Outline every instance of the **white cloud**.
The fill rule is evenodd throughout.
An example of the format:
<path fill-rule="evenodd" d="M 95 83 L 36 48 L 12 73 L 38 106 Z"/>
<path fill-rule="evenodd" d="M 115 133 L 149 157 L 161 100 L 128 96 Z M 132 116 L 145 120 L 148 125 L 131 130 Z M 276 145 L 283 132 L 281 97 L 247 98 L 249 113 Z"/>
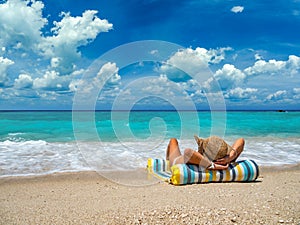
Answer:
<path fill-rule="evenodd" d="M 96 15 L 98 12 L 95 10 L 86 10 L 81 16 L 73 17 L 68 13 L 62 13 L 62 20 L 59 22 L 55 21 L 54 24 L 56 26 L 51 29 L 55 35 L 47 38 L 47 40 L 51 42 L 55 46 L 60 46 L 64 44 L 76 46 L 80 46 L 88 44 L 91 41 L 95 39 L 100 32 L 107 32 L 112 28 L 112 24 L 105 19 L 101 20 Z"/>
<path fill-rule="evenodd" d="M 235 99 L 254 99 L 257 97 L 253 95 L 253 94 L 257 92 L 258 90 L 254 88 L 247 88 L 243 89 L 239 87 L 237 87 L 237 88 L 229 90 L 224 96 L 226 97 L 224 98 Z"/>
<path fill-rule="evenodd" d="M 258 91 L 258 88 L 264 88 L 265 85 L 263 85 L 258 81 L 268 82 L 272 83 L 272 87 L 268 87 L 270 92 L 267 95 L 267 101 L 280 100 L 288 103 L 288 93 L 285 91 L 280 91 L 270 94 L 275 88 L 290 87 L 295 84 L 290 80 L 300 74 L 300 57 L 291 54 L 286 61 L 273 59 L 266 61 L 262 59 L 261 55 L 255 53 L 256 62 L 251 66 L 243 70 L 237 68 L 231 64 L 225 64 L 222 68 L 217 70 L 213 76 L 208 78 L 202 85 L 200 88 L 192 82 L 194 80 L 190 77 L 185 77 L 177 71 L 172 71 L 168 65 L 163 65 L 161 69 L 166 74 L 169 79 L 176 80 L 184 90 L 188 92 L 189 96 L 194 97 L 203 97 L 204 90 L 207 93 L 219 91 L 221 87 L 226 98 L 235 100 L 252 99 L 261 99 L 266 97 L 258 97 L 263 93 Z M 188 48 L 175 53 L 167 62 L 180 68 L 187 68 L 187 71 L 191 71 L 196 73 L 199 68 L 204 67 L 214 62 L 218 63 L 225 58 L 225 54 L 220 54 L 221 57 L 213 58 L 214 52 L 199 48 L 194 49 Z M 291 98 L 298 99 L 298 95 L 295 94 L 294 97 L 289 96 Z M 281 80 L 287 78 L 283 83 Z M 250 85 L 254 88 L 246 87 Z"/>
<path fill-rule="evenodd" d="M 36 1 L 30 0 L 26 1 L 16 0 L 8 0 L 8 1 L 0 5 L 0 45 L 7 47 L 13 46 L 16 48 L 32 48 L 34 44 L 39 43 L 41 39 L 41 30 L 45 25 L 47 23 L 47 19 L 42 17 L 42 11 L 45 5 L 40 1 Z"/>
<path fill-rule="evenodd" d="M 0 46 L 2 50 L 0 54 L 9 53 L 22 58 L 30 56 L 36 60 L 41 56 L 46 60 L 50 60 L 50 66 L 61 75 L 68 75 L 77 69 L 76 64 L 81 56 L 81 54 L 78 47 L 85 46 L 94 40 L 100 32 L 107 32 L 114 26 L 106 20 L 97 17 L 97 11 L 93 10 L 87 10 L 80 16 L 71 17 L 70 13 L 61 13 L 61 21 L 55 21 L 51 30 L 52 33 L 45 35 L 42 30 L 48 22 L 47 18 L 43 18 L 43 14 L 44 5 L 42 1 L 28 0 L 9 0 L 4 3 L 0 4 Z"/>
<path fill-rule="evenodd" d="M 261 75 L 265 74 L 270 75 L 294 75 L 299 73 L 300 69 L 300 57 L 294 55 L 290 55 L 287 61 L 278 61 L 274 59 L 268 61 L 262 60 L 260 60 L 256 61 L 254 65 L 245 69 L 244 72 L 248 75 Z"/>
<path fill-rule="evenodd" d="M 51 58 L 50 64 L 52 68 L 57 68 L 59 65 L 61 61 L 61 58 L 57 57 L 52 57 L 54 58 Z"/>
<path fill-rule="evenodd" d="M 87 10 L 78 16 L 71 16 L 70 13 L 61 13 L 61 18 L 54 22 L 50 31 L 44 29 L 48 23 L 48 18 L 52 15 L 43 16 L 44 2 L 36 0 L 7 0 L 0 4 L 0 86 L 7 86 L 5 90 L 13 93 L 9 96 L 22 96 L 26 98 L 38 97 L 54 99 L 62 93 L 67 93 L 70 91 L 75 91 L 80 82 L 76 74 L 83 74 L 76 64 L 80 61 L 81 54 L 79 47 L 85 46 L 94 41 L 101 32 L 107 32 L 112 29 L 113 25 L 106 20 L 98 18 L 96 10 Z M 109 81 L 111 85 L 116 84 L 120 81 L 121 77 L 116 73 Z M 18 64 L 10 69 L 12 76 L 8 79 L 7 69 L 14 64 Z M 29 71 L 30 75 L 19 71 Z M 17 73 L 20 76 L 16 77 Z"/>
<path fill-rule="evenodd" d="M 244 8 L 243 6 L 235 6 L 231 8 L 231 12 L 238 13 L 239 13 L 243 12 Z"/>
<path fill-rule="evenodd" d="M 300 88 L 293 88 L 293 93 L 296 94 L 300 94 Z"/>
<path fill-rule="evenodd" d="M 178 62 L 175 60 L 185 60 L 186 62 L 186 57 L 192 60 L 194 65 L 198 63 L 199 64 L 203 63 L 206 65 L 210 63 L 215 64 L 216 64 L 224 60 L 226 51 L 230 51 L 233 49 L 229 47 L 216 49 L 210 49 L 208 50 L 204 48 L 197 47 L 195 50 L 188 48 L 182 51 L 177 52 L 170 60 L 171 63 L 173 59 L 173 61 Z"/>
<path fill-rule="evenodd" d="M 70 76 L 59 76 L 58 72 L 54 71 L 47 71 L 43 77 L 34 79 L 33 82 L 33 88 L 38 89 L 57 91 L 62 91 L 67 90 L 69 89 L 69 85 L 71 78 Z"/>
<path fill-rule="evenodd" d="M 257 53 L 256 52 L 255 57 L 254 55 L 256 62 L 258 60 L 262 60 L 263 59 L 261 55 Z"/>
<path fill-rule="evenodd" d="M 254 65 L 251 67 L 246 68 L 244 71 L 247 75 L 251 75 L 264 74 L 268 73 L 269 74 L 275 74 L 280 70 L 284 69 L 284 68 L 286 64 L 284 61 L 277 61 L 272 59 L 267 62 L 263 60 L 256 61 Z"/>
<path fill-rule="evenodd" d="M 185 75 L 181 75 L 174 67 L 178 68 L 190 75 L 194 75 L 198 73 L 202 69 L 208 68 L 209 64 L 216 64 L 221 62 L 225 57 L 225 52 L 233 49 L 229 47 L 225 48 L 213 49 L 208 50 L 204 48 L 197 47 L 196 49 L 188 48 L 180 50 L 173 55 L 167 60 L 165 64 L 161 66 L 160 71 L 167 74 L 170 79 L 179 77 L 180 78 Z M 170 66 L 172 64 L 173 68 Z"/>
<path fill-rule="evenodd" d="M 177 83 L 169 80 L 165 73 L 158 76 L 148 76 L 133 80 L 128 83 L 125 87 L 121 87 L 118 95 L 116 101 L 114 101 L 114 107 L 119 109 L 123 108 L 130 107 L 130 104 L 140 107 L 141 106 L 161 107 L 169 105 L 172 105 L 176 108 L 192 108 L 194 104 L 192 99 L 184 89 L 181 83 Z"/>
<path fill-rule="evenodd" d="M 293 88 L 293 92 L 291 93 L 293 93 L 293 97 L 291 98 L 296 99 L 298 99 L 296 100 L 300 99 L 300 88 Z"/>
<path fill-rule="evenodd" d="M 289 74 L 294 75 L 298 74 L 299 76 L 300 70 L 300 57 L 294 55 L 290 55 L 288 61 L 286 63 L 286 69 L 291 73 Z"/>
<path fill-rule="evenodd" d="M 33 84 L 33 80 L 30 75 L 26 74 L 20 74 L 18 78 L 16 80 L 15 78 L 14 86 L 18 89 L 28 88 L 32 87 Z"/>
<path fill-rule="evenodd" d="M 15 63 L 11 60 L 7 58 L 1 57 L 0 55 L 0 86 L 4 86 L 6 83 L 8 79 L 7 76 L 7 68 Z"/>
<path fill-rule="evenodd" d="M 116 63 L 113 63 L 109 62 L 105 64 L 101 67 L 101 68 L 97 74 L 97 75 L 94 79 L 95 83 L 101 82 L 106 81 L 106 82 L 105 83 L 109 85 L 119 85 L 120 83 L 121 77 L 118 73 L 119 69 L 116 65 Z M 106 80 L 106 78 L 110 78 L 107 81 Z"/>
<path fill-rule="evenodd" d="M 266 98 L 267 101 L 275 101 L 282 100 L 287 98 L 287 91 L 285 90 L 280 90 L 276 92 L 268 95 Z"/>
<path fill-rule="evenodd" d="M 246 75 L 240 70 L 234 67 L 236 66 L 229 64 L 225 64 L 222 69 L 217 70 L 214 76 L 215 78 L 219 83 L 222 89 L 226 89 L 242 84 L 246 77 Z"/>
<path fill-rule="evenodd" d="M 78 51 L 78 47 L 87 45 L 95 39 L 99 33 L 103 32 L 107 32 L 112 29 L 113 25 L 106 20 L 105 19 L 101 19 L 96 16 L 97 11 L 93 10 L 87 10 L 80 16 L 73 17 L 68 13 L 61 13 L 62 18 L 61 21 L 54 21 L 54 27 L 50 30 L 53 32 L 53 36 L 48 36 L 43 39 L 37 47 L 42 51 L 44 56 L 51 58 L 51 65 L 56 68 L 62 74 L 67 74 L 72 72 L 76 68 L 74 63 L 77 61 L 80 56 L 80 52 Z"/>
<path fill-rule="evenodd" d="M 198 82 L 196 80 L 192 79 L 189 80 L 185 82 L 180 82 L 179 85 L 181 87 L 185 90 L 190 93 L 191 92 L 196 92 L 200 90 L 202 91 L 200 86 Z"/>
<path fill-rule="evenodd" d="M 220 90 L 220 88 L 223 90 L 227 90 L 238 86 L 244 83 L 246 78 L 246 74 L 244 74 L 241 70 L 237 69 L 234 65 L 230 64 L 225 64 L 222 68 L 216 71 L 215 74 L 204 82 L 203 86 L 207 91 L 211 91 L 215 92 Z"/>
<path fill-rule="evenodd" d="M 145 94 L 145 93 L 148 95 L 161 95 L 161 93 L 164 93 L 166 97 L 167 96 L 174 96 L 174 91 L 172 90 L 174 86 L 172 86 L 176 83 L 171 82 L 165 74 L 160 74 L 160 76 L 158 77 L 154 77 L 150 79 L 147 79 L 147 84 L 144 84 L 143 87 L 141 87 L 142 92 Z"/>
<path fill-rule="evenodd" d="M 71 81 L 69 85 L 69 90 L 72 92 L 74 92 L 78 90 L 78 87 L 82 87 L 85 83 L 84 80 L 79 79 L 79 80 L 77 79 L 75 79 Z"/>
<path fill-rule="evenodd" d="M 68 87 L 71 92 L 77 92 L 77 101 L 84 103 L 94 98 L 96 94 L 100 94 L 97 100 L 102 100 L 106 98 L 110 98 L 116 95 L 119 91 L 119 85 L 121 85 L 121 77 L 118 73 L 119 69 L 116 65 L 116 63 L 108 62 L 101 67 L 95 77 L 84 77 L 80 79 L 74 77 L 78 75 L 75 73 L 73 73 L 73 78 L 69 83 Z"/>

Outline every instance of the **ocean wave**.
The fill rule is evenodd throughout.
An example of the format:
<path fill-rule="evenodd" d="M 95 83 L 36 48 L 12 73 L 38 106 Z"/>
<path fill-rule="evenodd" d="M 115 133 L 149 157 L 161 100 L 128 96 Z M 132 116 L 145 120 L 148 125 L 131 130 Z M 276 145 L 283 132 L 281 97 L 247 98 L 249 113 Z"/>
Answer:
<path fill-rule="evenodd" d="M 155 157 L 164 158 L 168 140 L 109 142 L 47 142 L 43 140 L 18 141 L 7 140 L 0 142 L 0 176 L 22 176 L 47 174 L 57 172 L 83 171 L 90 170 L 103 171 L 120 170 L 132 170 L 145 167 L 149 157 Z M 296 164 L 300 162 L 300 140 L 295 138 L 280 139 L 272 137 L 257 137 L 253 138 L 247 138 L 245 148 L 240 158 L 243 159 L 247 158 L 255 160 L 260 166 L 278 166 L 290 164 Z M 191 139 L 179 140 L 180 147 L 182 151 L 186 148 L 198 149 L 196 143 Z M 233 143 L 235 138 L 233 137 L 227 139 L 228 143 Z"/>
<path fill-rule="evenodd" d="M 0 176 L 10 176 L 17 175 L 21 176 L 32 175 L 38 175 L 51 173 L 56 172 L 77 171 L 88 170 L 89 168 L 84 161 L 78 150 L 76 150 L 76 143 L 50 143 L 43 140 L 31 141 L 15 141 L 7 140 L 0 143 Z"/>

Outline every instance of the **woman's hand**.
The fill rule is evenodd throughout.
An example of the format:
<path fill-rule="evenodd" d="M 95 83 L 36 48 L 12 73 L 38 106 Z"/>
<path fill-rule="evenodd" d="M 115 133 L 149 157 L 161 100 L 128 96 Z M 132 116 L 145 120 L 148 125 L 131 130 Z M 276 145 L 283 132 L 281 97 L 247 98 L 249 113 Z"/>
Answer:
<path fill-rule="evenodd" d="M 228 168 L 229 164 L 223 165 L 215 163 L 213 164 L 214 166 L 213 167 L 209 167 L 208 170 L 226 170 Z"/>
<path fill-rule="evenodd" d="M 226 155 L 226 156 L 220 159 L 213 161 L 217 164 L 222 165 L 226 165 L 230 163 L 231 161 L 229 155 Z"/>

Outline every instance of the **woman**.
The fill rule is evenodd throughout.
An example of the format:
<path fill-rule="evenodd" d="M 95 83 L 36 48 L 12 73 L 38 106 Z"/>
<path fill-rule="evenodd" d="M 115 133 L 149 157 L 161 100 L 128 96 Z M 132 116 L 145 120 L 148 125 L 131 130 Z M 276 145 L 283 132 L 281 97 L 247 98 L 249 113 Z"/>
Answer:
<path fill-rule="evenodd" d="M 223 158 L 213 161 L 211 161 L 206 157 L 198 152 L 188 148 L 184 150 L 184 154 L 182 155 L 180 151 L 177 139 L 173 138 L 171 138 L 166 152 L 166 159 L 170 161 L 170 165 L 179 164 L 184 164 L 186 163 L 198 165 L 211 170 L 223 170 L 228 168 L 229 164 L 237 159 L 241 153 L 243 151 L 245 142 L 243 138 L 241 138 L 235 141 L 235 142 L 232 146 L 233 149 L 230 151 L 228 155 Z"/>

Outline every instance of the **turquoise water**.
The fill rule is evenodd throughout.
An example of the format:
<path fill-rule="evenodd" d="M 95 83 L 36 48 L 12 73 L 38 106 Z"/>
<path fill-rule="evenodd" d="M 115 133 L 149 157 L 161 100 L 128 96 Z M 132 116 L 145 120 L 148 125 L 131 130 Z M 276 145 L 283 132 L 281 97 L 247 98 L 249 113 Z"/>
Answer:
<path fill-rule="evenodd" d="M 121 112 L 114 112 L 116 120 L 112 121 L 112 112 L 95 112 L 94 119 L 89 112 L 80 112 L 82 115 L 79 122 L 72 122 L 72 112 L 68 111 L 55 112 L 51 111 L 44 112 L 0 112 L 0 141 L 10 140 L 15 141 L 43 140 L 49 142 L 66 142 L 75 140 L 73 127 L 73 123 L 81 124 L 79 130 L 85 132 L 89 142 L 90 127 L 93 122 L 98 130 L 99 137 L 103 141 L 118 141 L 114 131 L 122 129 L 125 131 L 129 128 L 137 139 L 145 139 L 151 135 L 151 130 L 149 127 L 149 122 L 154 119 L 150 124 L 155 129 L 158 134 L 167 138 L 174 137 L 178 138 L 182 137 L 187 139 L 195 134 L 205 137 L 210 135 L 212 127 L 215 126 L 215 129 L 221 130 L 225 129 L 224 136 L 235 137 L 256 137 L 269 136 L 283 138 L 300 138 L 300 112 L 294 112 L 282 113 L 270 111 L 271 112 L 214 112 L 217 116 L 219 113 L 223 117 L 219 120 L 212 121 L 211 112 L 177 112 L 165 111 L 161 112 L 153 111 L 145 112 L 135 111 L 130 113 L 128 118 Z M 130 138 L 127 132 L 123 136 Z M 185 133 L 181 134 L 183 128 Z M 160 121 L 155 121 L 158 117 Z M 222 124 L 218 127 L 218 122 Z M 186 117 L 182 118 L 183 113 Z M 198 117 L 194 117 L 196 113 Z M 160 130 L 163 133 L 159 134 Z M 167 129 L 163 131 L 160 129 Z"/>
<path fill-rule="evenodd" d="M 99 169 L 109 169 L 118 170 L 144 167 L 148 157 L 163 157 L 169 138 L 174 137 L 180 140 L 181 148 L 189 147 L 196 148 L 192 135 L 197 134 L 202 137 L 213 135 L 221 136 L 229 143 L 233 143 L 236 138 L 243 137 L 246 141 L 245 150 L 241 156 L 254 159 L 261 165 L 278 165 L 300 163 L 300 112 L 275 112 L 271 111 L 263 112 L 252 111 L 248 112 L 191 112 L 157 111 L 109 112 L 83 112 L 57 111 L 27 112 L 0 112 L 0 176 L 39 174 L 61 171 L 73 171 L 88 170 L 95 167 Z"/>

